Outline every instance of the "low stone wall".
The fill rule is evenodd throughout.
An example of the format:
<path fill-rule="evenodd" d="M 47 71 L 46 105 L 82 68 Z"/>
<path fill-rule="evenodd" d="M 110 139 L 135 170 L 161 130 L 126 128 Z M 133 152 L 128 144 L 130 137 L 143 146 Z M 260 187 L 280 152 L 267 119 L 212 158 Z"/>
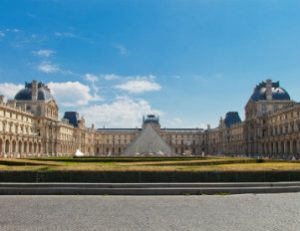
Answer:
<path fill-rule="evenodd" d="M 124 172 L 113 172 L 73 171 L 43 171 L 39 172 L 21 171 L 0 171 L 0 182 L 71 182 L 120 183 L 143 183 L 166 182 L 269 182 L 292 181 L 300 181 L 300 171 L 292 171 L 246 172 L 132 172 L 128 171 Z"/>

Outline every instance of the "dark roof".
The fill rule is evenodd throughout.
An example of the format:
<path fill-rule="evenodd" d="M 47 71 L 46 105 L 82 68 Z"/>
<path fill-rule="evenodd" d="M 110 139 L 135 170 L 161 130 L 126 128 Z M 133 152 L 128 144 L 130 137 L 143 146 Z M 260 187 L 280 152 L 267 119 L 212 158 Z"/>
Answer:
<path fill-rule="evenodd" d="M 290 100 L 290 97 L 288 93 L 284 88 L 280 87 L 280 85 L 279 81 L 277 82 L 272 82 L 272 94 L 273 100 Z M 267 83 L 265 82 L 263 82 L 256 86 L 256 87 L 250 99 L 251 100 L 255 101 L 266 100 L 266 87 Z"/>
<path fill-rule="evenodd" d="M 203 132 L 204 130 L 205 129 L 197 128 L 163 128 L 165 129 L 161 129 L 166 131 L 169 132 L 183 132 L 181 133 L 188 132 Z"/>
<path fill-rule="evenodd" d="M 159 117 L 152 114 L 150 114 L 145 117 L 143 117 L 143 124 L 150 124 L 152 123 L 159 124 Z"/>
<path fill-rule="evenodd" d="M 53 100 L 54 98 L 51 94 L 50 89 L 44 84 L 40 82 L 38 84 L 38 96 L 37 100 L 41 100 L 46 101 Z M 20 90 L 16 95 L 15 98 L 15 100 L 32 100 L 32 83 L 25 83 L 25 88 Z"/>
<path fill-rule="evenodd" d="M 63 118 L 68 120 L 70 124 L 74 126 L 74 127 L 78 127 L 80 118 L 79 113 L 78 113 L 74 111 L 68 111 L 67 113 L 66 111 Z"/>
<path fill-rule="evenodd" d="M 227 128 L 228 126 L 228 128 L 235 124 L 240 123 L 242 122 L 240 117 L 238 113 L 239 112 L 228 112 L 225 117 L 224 122 L 226 126 Z"/>
<path fill-rule="evenodd" d="M 97 131 L 100 132 L 106 131 L 109 132 L 134 132 L 142 130 L 141 128 L 98 128 Z"/>

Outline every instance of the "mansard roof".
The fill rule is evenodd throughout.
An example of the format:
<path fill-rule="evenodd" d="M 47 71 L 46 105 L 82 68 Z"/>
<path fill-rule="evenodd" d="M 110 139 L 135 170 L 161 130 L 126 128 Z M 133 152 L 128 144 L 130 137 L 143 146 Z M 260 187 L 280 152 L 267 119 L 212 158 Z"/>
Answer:
<path fill-rule="evenodd" d="M 68 111 L 67 113 L 66 111 L 63 118 L 68 120 L 70 124 L 74 126 L 74 127 L 78 127 L 80 118 L 79 113 L 74 111 Z"/>
<path fill-rule="evenodd" d="M 228 112 L 225 117 L 224 122 L 227 128 L 228 126 L 228 128 L 235 124 L 240 123 L 242 122 L 240 117 L 238 113 L 239 112 Z"/>

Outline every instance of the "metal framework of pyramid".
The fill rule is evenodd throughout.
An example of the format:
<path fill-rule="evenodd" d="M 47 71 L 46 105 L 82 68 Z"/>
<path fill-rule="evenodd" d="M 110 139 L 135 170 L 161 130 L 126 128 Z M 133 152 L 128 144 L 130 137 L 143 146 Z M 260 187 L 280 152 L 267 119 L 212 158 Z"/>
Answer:
<path fill-rule="evenodd" d="M 151 125 L 147 125 L 142 131 L 140 135 L 136 138 L 136 140 L 132 142 L 124 152 L 125 157 L 126 156 L 139 156 L 137 155 L 145 156 L 149 155 L 158 156 L 171 156 L 172 154 L 172 150 L 154 129 Z"/>

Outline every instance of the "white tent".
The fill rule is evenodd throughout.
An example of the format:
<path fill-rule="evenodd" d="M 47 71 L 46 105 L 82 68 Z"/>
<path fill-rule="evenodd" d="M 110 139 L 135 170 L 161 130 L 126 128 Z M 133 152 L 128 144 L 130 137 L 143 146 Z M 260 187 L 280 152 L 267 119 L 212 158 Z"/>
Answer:
<path fill-rule="evenodd" d="M 77 149 L 74 155 L 76 157 L 83 157 L 86 155 L 83 153 L 78 149 Z"/>

